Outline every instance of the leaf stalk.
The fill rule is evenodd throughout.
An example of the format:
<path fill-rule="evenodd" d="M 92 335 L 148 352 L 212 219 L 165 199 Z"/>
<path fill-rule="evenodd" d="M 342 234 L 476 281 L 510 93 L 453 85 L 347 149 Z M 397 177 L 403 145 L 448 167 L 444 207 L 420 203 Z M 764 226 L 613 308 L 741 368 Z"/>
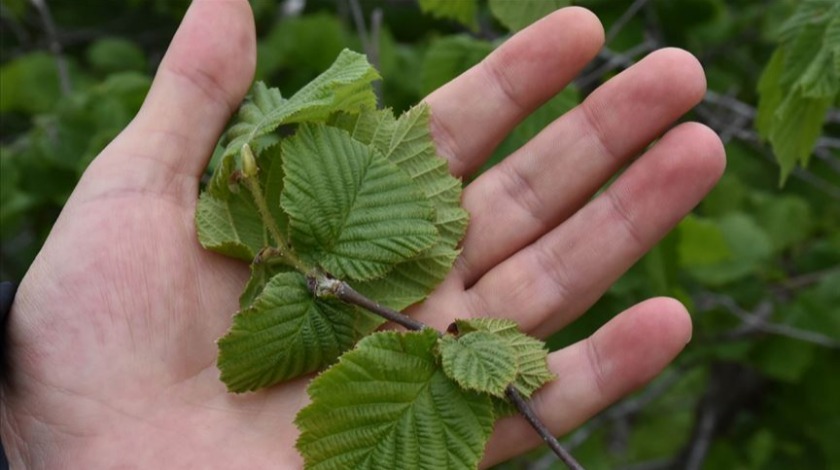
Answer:
<path fill-rule="evenodd" d="M 243 161 L 243 170 L 240 181 L 250 191 L 263 223 L 268 230 L 275 243 L 275 247 L 268 247 L 258 254 L 255 262 L 264 261 L 270 258 L 279 259 L 303 273 L 311 272 L 312 268 L 305 263 L 290 250 L 290 245 L 280 230 L 278 225 L 270 211 L 264 194 L 257 176 L 258 171 L 250 148 L 247 144 L 243 146 L 241 154 Z"/>

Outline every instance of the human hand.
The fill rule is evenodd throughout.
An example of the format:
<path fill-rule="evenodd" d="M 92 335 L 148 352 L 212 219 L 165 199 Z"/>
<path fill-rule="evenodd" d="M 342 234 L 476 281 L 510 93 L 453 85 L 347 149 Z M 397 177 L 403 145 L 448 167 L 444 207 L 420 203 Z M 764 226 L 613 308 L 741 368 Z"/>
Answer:
<path fill-rule="evenodd" d="M 246 0 L 194 1 L 160 68 L 140 114 L 90 165 L 20 287 L 8 324 L 11 370 L 0 406 L 0 432 L 13 466 L 32 468 L 299 468 L 293 417 L 306 402 L 307 377 L 247 395 L 230 395 L 217 377 L 215 340 L 226 332 L 248 273 L 244 264 L 203 250 L 197 242 L 193 218 L 200 176 L 222 129 L 248 89 L 255 67 L 254 23 Z M 659 240 L 708 191 L 723 170 L 723 151 L 715 134 L 698 124 L 683 124 L 667 132 L 600 195 L 589 199 L 608 179 L 700 99 L 705 87 L 702 70 L 691 56 L 675 49 L 655 52 L 596 91 L 582 105 L 560 118 L 500 165 L 480 176 L 464 190 L 463 204 L 472 215 L 461 256 L 446 281 L 411 315 L 437 328 L 445 328 L 456 313 L 513 318 L 530 334 L 545 337 L 581 315 L 625 270 Z M 596 53 L 603 41 L 603 30 L 591 13 L 574 7 L 556 12 L 509 40 L 481 64 L 429 96 L 434 137 L 454 174 L 465 177 L 477 168 L 516 123 L 565 86 Z M 679 302 L 654 298 L 619 314 L 588 339 L 549 355 L 550 366 L 561 378 L 535 394 L 533 408 L 555 433 L 563 434 L 654 376 L 681 350 L 690 336 L 690 319 Z M 483 465 L 502 461 L 539 444 L 539 438 L 520 417 L 499 421 Z"/>

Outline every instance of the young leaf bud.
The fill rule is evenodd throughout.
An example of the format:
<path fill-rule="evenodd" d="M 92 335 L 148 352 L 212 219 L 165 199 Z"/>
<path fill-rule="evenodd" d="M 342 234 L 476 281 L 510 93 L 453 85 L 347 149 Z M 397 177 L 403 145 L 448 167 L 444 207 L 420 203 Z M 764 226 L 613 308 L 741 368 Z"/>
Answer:
<path fill-rule="evenodd" d="M 247 143 L 242 146 L 241 152 L 242 164 L 242 173 L 245 178 L 253 177 L 257 175 L 258 170 L 255 158 L 250 146 Z"/>

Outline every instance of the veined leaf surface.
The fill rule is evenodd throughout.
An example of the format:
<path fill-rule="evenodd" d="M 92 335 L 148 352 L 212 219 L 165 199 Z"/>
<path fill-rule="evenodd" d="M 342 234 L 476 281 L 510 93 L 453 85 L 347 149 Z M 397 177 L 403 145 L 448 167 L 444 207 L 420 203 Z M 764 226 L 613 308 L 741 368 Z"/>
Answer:
<path fill-rule="evenodd" d="M 284 272 L 274 276 L 253 302 L 252 306 L 237 314 L 230 330 L 219 342 L 220 352 L 218 362 L 222 380 L 232 392 L 243 392 L 269 386 L 278 382 L 318 370 L 334 362 L 341 353 L 352 347 L 359 338 L 371 332 L 381 323 L 379 319 L 339 301 L 314 298 L 307 286 L 307 281 L 303 275 L 295 272 Z"/>
<path fill-rule="evenodd" d="M 446 335 L 441 338 L 438 345 L 444 371 L 447 375 L 465 388 L 493 395 L 499 397 L 504 397 L 506 387 L 513 382 L 517 375 L 517 354 L 512 348 L 507 339 L 495 334 L 484 331 L 475 331 L 456 337 L 452 335 Z"/>
<path fill-rule="evenodd" d="M 755 123 L 757 131 L 771 143 L 781 170 L 781 184 L 798 164 L 807 165 L 822 129 L 826 114 L 840 92 L 840 3 L 833 0 L 804 0 L 798 3 L 796 10 L 779 30 L 780 44 L 767 64 L 758 84 L 758 91 L 760 96 Z"/>
<path fill-rule="evenodd" d="M 468 220 L 468 213 L 460 207 L 461 182 L 450 174 L 446 160 L 439 156 L 429 134 L 430 111 L 427 105 L 422 104 L 412 108 L 397 119 L 390 110 L 364 111 L 357 115 L 342 115 L 334 120 L 333 124 L 350 132 L 353 138 L 374 148 L 407 173 L 422 189 L 435 210 L 435 225 L 440 235 L 439 241 L 431 248 L 404 262 L 398 264 L 385 276 L 354 286 L 362 293 L 396 309 L 402 309 L 420 300 L 444 279 L 458 254 L 457 246 L 463 236 Z"/>
<path fill-rule="evenodd" d="M 464 335 L 468 333 L 481 331 L 492 333 L 505 340 L 516 354 L 517 374 L 514 383 L 523 396 L 530 397 L 533 392 L 549 381 L 554 379 L 555 375 L 548 369 L 547 360 L 547 350 L 544 342 L 521 332 L 514 321 L 496 318 L 474 318 L 465 320 L 457 320 L 456 324 L 460 335 Z"/>
<path fill-rule="evenodd" d="M 232 156 L 225 156 L 198 202 L 196 212 L 196 223 L 199 240 L 204 247 L 210 250 L 247 261 L 252 261 L 262 248 L 274 245 L 275 241 L 271 240 L 256 207 L 251 193 L 232 180 L 236 163 Z M 278 190 L 282 184 L 282 165 L 279 146 L 273 146 L 263 152 L 258 161 L 262 170 L 258 176 L 261 185 L 266 188 L 266 196 L 269 209 L 275 221 L 283 231 L 287 224 L 287 217 L 280 207 Z"/>
<path fill-rule="evenodd" d="M 463 390 L 443 373 L 432 351 L 439 335 L 433 329 L 408 333 L 386 332 L 377 333 L 362 340 L 356 348 L 342 356 L 339 362 L 315 379 L 308 390 L 313 402 L 298 414 L 296 422 L 301 431 L 297 445 L 309 469 L 417 469 L 438 470 L 475 468 L 481 458 L 486 441 L 492 431 L 494 416 L 489 396 Z"/>
<path fill-rule="evenodd" d="M 301 252 L 306 254 L 336 277 L 360 281 L 375 278 L 388 272 L 395 264 L 408 259 L 429 247 L 439 238 L 434 223 L 434 210 L 423 194 L 406 174 L 376 151 L 354 140 L 345 131 L 323 125 L 303 125 L 296 135 L 283 142 L 285 178 L 281 204 L 290 217 L 292 244 Z"/>

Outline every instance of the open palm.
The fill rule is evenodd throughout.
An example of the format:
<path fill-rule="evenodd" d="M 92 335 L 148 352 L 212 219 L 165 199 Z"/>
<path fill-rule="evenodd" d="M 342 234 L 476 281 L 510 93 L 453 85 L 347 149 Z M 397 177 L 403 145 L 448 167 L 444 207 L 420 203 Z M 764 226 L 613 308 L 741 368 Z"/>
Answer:
<path fill-rule="evenodd" d="M 226 332 L 248 273 L 245 264 L 204 251 L 197 242 L 193 218 L 200 176 L 220 132 L 248 89 L 255 68 L 254 22 L 246 0 L 211 1 L 194 1 L 163 62 L 141 112 L 91 165 L 68 202 L 43 249 L 22 282 L 8 325 L 11 369 L 0 406 L 0 430 L 12 464 L 28 468 L 297 468 L 302 462 L 293 447 L 297 432 L 291 421 L 306 401 L 306 378 L 247 395 L 228 395 L 215 367 L 216 339 Z M 460 258 L 445 282 L 411 315 L 443 329 L 455 314 L 508 317 L 534 336 L 546 336 L 575 319 L 694 206 L 717 180 L 725 163 L 718 138 L 706 128 L 692 122 L 666 129 L 702 97 L 705 87 L 702 69 L 689 54 L 674 49 L 656 52 L 599 89 L 580 106 L 561 117 L 503 163 L 479 177 L 464 190 L 463 204 L 472 216 Z M 509 40 L 479 65 L 429 96 L 433 136 L 457 177 L 472 173 L 512 128 L 538 106 L 563 88 L 596 53 L 604 38 L 600 23 L 586 10 L 571 8 L 556 12 Z M 549 355 L 550 366 L 561 378 L 534 395 L 536 412 L 561 435 L 655 375 L 680 351 L 690 337 L 691 324 L 683 306 L 670 299 L 653 299 L 623 311 L 589 339 Z M 538 444 L 540 440 L 519 417 L 498 422 L 484 465 L 507 459 Z M 593 200 L 591 196 L 654 139 L 663 136 Z"/>

